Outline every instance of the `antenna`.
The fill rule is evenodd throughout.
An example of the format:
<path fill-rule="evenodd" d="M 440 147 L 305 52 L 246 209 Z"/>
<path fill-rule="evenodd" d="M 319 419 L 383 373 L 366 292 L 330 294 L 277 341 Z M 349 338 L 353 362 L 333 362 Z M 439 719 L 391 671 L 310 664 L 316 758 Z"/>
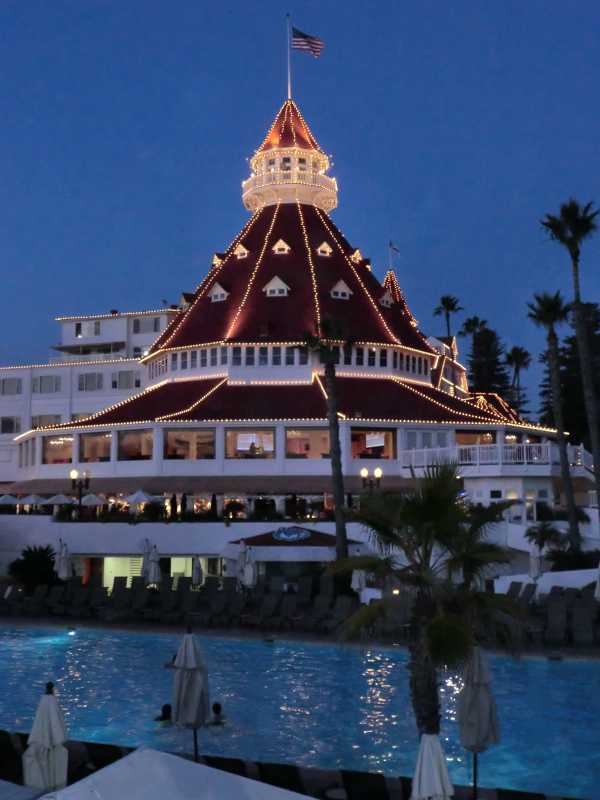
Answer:
<path fill-rule="evenodd" d="M 287 25 L 286 32 L 287 62 L 287 95 L 289 101 L 291 98 L 291 20 L 289 12 L 286 16 Z"/>

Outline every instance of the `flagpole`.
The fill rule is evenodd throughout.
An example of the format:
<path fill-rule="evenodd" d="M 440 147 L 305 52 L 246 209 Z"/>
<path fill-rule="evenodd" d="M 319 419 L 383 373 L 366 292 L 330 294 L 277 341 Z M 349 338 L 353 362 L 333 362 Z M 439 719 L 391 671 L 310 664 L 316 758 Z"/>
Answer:
<path fill-rule="evenodd" d="M 289 101 L 291 98 L 291 24 L 290 15 L 289 12 L 286 16 L 287 22 L 287 34 L 286 32 L 287 40 L 287 96 Z"/>

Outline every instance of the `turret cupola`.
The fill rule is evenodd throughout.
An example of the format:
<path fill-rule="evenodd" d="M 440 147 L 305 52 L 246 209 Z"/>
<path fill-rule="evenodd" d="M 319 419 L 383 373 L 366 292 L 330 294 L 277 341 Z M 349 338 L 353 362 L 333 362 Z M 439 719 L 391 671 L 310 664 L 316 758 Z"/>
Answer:
<path fill-rule="evenodd" d="M 250 161 L 252 175 L 242 183 L 242 196 L 245 207 L 253 212 L 262 207 L 282 203 L 297 203 L 312 205 L 328 212 L 337 206 L 337 181 L 326 174 L 330 165 L 329 160 L 318 144 L 294 101 L 289 99 L 284 102 L 264 140 Z"/>

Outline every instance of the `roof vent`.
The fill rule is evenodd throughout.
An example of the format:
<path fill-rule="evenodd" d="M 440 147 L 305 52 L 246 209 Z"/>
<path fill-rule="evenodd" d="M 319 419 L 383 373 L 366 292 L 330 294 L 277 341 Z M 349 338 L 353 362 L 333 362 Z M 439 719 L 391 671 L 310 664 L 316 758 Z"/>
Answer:
<path fill-rule="evenodd" d="M 324 241 L 317 249 L 317 253 L 321 256 L 330 257 L 333 251 L 331 247 L 328 242 Z"/>

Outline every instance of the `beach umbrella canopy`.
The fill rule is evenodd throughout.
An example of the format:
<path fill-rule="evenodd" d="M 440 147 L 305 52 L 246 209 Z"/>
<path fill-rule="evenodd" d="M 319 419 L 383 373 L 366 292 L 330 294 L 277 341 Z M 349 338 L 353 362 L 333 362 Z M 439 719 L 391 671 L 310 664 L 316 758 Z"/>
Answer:
<path fill-rule="evenodd" d="M 474 754 L 473 767 L 473 781 L 475 793 L 477 788 L 477 754 L 483 752 L 500 741 L 499 727 L 496 706 L 491 689 L 491 678 L 485 658 L 480 648 L 476 646 L 465 666 L 463 675 L 464 685 L 458 699 L 458 717 L 461 745 Z"/>
<path fill-rule="evenodd" d="M 81 505 L 85 507 L 97 507 L 104 506 L 107 502 L 99 496 L 92 493 L 88 493 L 82 498 Z"/>
<path fill-rule="evenodd" d="M 62 580 L 68 580 L 72 575 L 72 568 L 70 554 L 69 555 L 67 544 L 61 540 L 59 540 L 59 545 L 56 563 L 56 570 L 58 578 Z"/>
<path fill-rule="evenodd" d="M 63 715 L 54 692 L 52 683 L 47 683 L 46 692 L 40 700 L 28 740 L 28 746 L 22 757 L 24 780 L 25 785 L 47 791 L 64 787 L 67 783 L 68 751 L 64 746 L 67 736 Z"/>
<path fill-rule="evenodd" d="M 174 661 L 174 678 L 172 716 L 174 724 L 193 729 L 194 733 L 194 756 L 197 761 L 197 729 L 206 725 L 209 715 L 209 691 L 208 672 L 202 659 L 196 639 L 190 631 L 184 636 Z"/>
<path fill-rule="evenodd" d="M 5 506 L 10 506 L 17 505 L 19 501 L 14 496 L 7 494 L 3 494 L 5 495 L 0 496 L 0 505 Z"/>
<path fill-rule="evenodd" d="M 161 582 L 162 578 L 162 574 L 160 568 L 160 557 L 155 544 L 152 549 L 149 555 L 149 564 L 147 576 L 147 582 L 150 584 L 157 584 Z"/>
<path fill-rule="evenodd" d="M 411 800 L 445 800 L 454 794 L 454 789 L 449 778 L 444 754 L 438 736 L 431 734 L 423 734 L 421 738 L 414 777 L 412 783 Z"/>
<path fill-rule="evenodd" d="M 126 497 L 125 500 L 129 505 L 138 505 L 146 503 L 150 503 L 154 501 L 154 496 L 148 494 L 141 490 L 139 490 Z"/>
<path fill-rule="evenodd" d="M 351 583 L 351 587 L 355 592 L 359 593 L 366 588 L 366 574 L 365 570 L 353 570 L 352 574 Z"/>
<path fill-rule="evenodd" d="M 31 494 L 19 499 L 18 502 L 21 505 L 39 505 L 44 503 L 44 498 L 34 494 Z"/>
<path fill-rule="evenodd" d="M 257 566 L 251 549 L 247 548 L 246 554 L 245 563 L 241 581 L 244 587 L 250 589 L 255 587 L 257 582 Z"/>
<path fill-rule="evenodd" d="M 53 496 L 48 499 L 43 501 L 42 505 L 70 505 L 74 503 L 73 499 L 63 494 L 58 494 Z"/>
<path fill-rule="evenodd" d="M 195 555 L 192 560 L 192 584 L 195 586 L 200 586 L 203 581 L 203 572 L 199 557 Z"/>

